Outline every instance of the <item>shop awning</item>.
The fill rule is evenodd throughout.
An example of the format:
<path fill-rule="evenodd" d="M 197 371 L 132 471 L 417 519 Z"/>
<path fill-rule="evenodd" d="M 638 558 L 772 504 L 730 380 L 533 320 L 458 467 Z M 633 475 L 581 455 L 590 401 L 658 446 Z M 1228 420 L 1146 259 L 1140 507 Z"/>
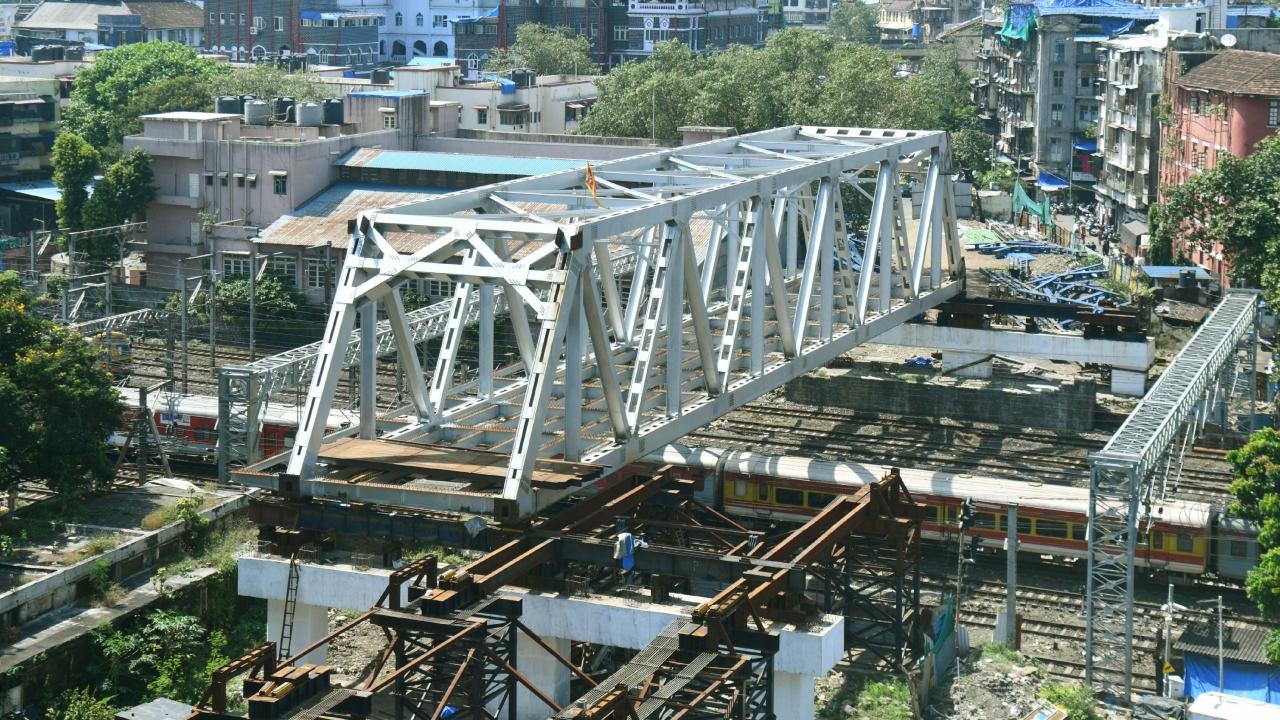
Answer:
<path fill-rule="evenodd" d="M 1037 181 L 1037 185 L 1044 190 L 1049 191 L 1053 191 L 1067 188 L 1070 185 L 1068 181 L 1051 173 L 1040 171 Z"/>

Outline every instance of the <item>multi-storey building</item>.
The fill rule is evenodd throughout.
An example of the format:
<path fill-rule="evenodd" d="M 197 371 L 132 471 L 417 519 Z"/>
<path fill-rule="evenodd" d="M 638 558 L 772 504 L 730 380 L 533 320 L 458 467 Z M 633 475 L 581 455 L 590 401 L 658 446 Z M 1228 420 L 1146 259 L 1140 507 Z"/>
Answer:
<path fill-rule="evenodd" d="M 58 131 L 59 113 L 59 82 L 55 79 L 0 77 L 0 181 L 29 180 L 49 177 L 52 145 Z"/>
<path fill-rule="evenodd" d="M 1105 77 L 1107 56 L 1102 44 L 1118 36 L 1138 34 L 1167 12 L 1192 19 L 1177 22 L 1203 23 L 1207 11 L 1202 8 L 1160 8 L 1114 2 L 1084 5 L 1046 0 L 1012 3 L 1001 18 L 988 16 L 984 23 L 984 37 L 979 50 L 979 77 L 974 81 L 975 99 L 993 124 L 999 152 L 1014 161 L 1024 178 L 1034 180 L 1043 191 L 1066 191 L 1078 199 L 1088 199 L 1097 179 L 1096 136 L 1102 125 L 1098 81 Z M 1124 127 L 1138 128 L 1123 116 Z"/>
<path fill-rule="evenodd" d="M 382 35 L 388 52 L 387 60 L 401 65 L 417 57 L 455 58 L 454 23 L 475 17 L 488 10 L 481 10 L 481 0 L 433 0 L 426 4 L 409 0 L 390 0 Z"/>
<path fill-rule="evenodd" d="M 824 31 L 830 21 L 833 3 L 849 0 L 781 0 L 782 24 L 787 27 L 801 27 Z"/>
<path fill-rule="evenodd" d="M 14 33 L 23 38 L 104 44 L 112 46 L 147 41 L 171 41 L 198 48 L 203 46 L 203 23 L 200 7 L 194 3 L 174 0 L 104 0 L 100 2 L 70 2 L 47 0 L 34 7 L 24 18 L 13 22 Z"/>
<path fill-rule="evenodd" d="M 1103 43 L 1102 51 L 1105 55 L 1103 80 L 1100 84 L 1102 106 L 1096 132 L 1099 163 L 1099 180 L 1095 187 L 1099 216 L 1105 224 L 1119 230 L 1122 248 L 1132 256 L 1140 254 L 1140 237 L 1146 233 L 1146 221 L 1150 205 L 1157 200 L 1159 185 L 1159 105 L 1163 80 L 1164 48 L 1168 38 L 1162 34 L 1153 33 L 1119 38 Z"/>
<path fill-rule="evenodd" d="M 358 0 L 206 0 L 204 4 L 206 47 L 213 52 L 225 54 L 233 60 L 254 60 L 268 57 L 305 56 L 315 63 L 349 66 L 358 69 L 368 69 L 378 64 L 387 53 L 384 42 L 380 42 L 380 30 L 385 18 L 385 2 L 378 0 L 373 6 L 362 6 Z"/>
<path fill-rule="evenodd" d="M 477 17 L 454 23 L 456 59 L 469 69 L 479 69 L 495 47 L 507 46 L 515 41 L 516 28 L 527 21 L 568 28 L 573 33 L 591 40 L 593 58 L 601 67 L 612 67 L 626 61 L 647 57 L 661 41 L 676 40 L 699 52 L 734 45 L 762 46 L 770 30 L 781 24 L 781 16 L 769 0 L 569 0 L 564 3 L 537 2 L 533 0 L 482 0 L 486 7 L 477 9 Z"/>
<path fill-rule="evenodd" d="M 292 124 L 248 124 L 244 115 L 231 113 L 175 112 L 143 116 L 144 133 L 124 138 L 125 150 L 140 146 L 151 155 L 158 197 L 148 206 L 148 285 L 166 289 L 176 289 L 178 259 L 196 254 L 207 244 L 207 221 L 227 227 L 255 228 L 265 226 L 325 189 L 338 178 L 334 160 L 353 148 L 376 146 L 389 149 L 412 149 L 414 137 L 429 134 L 433 125 L 429 95 L 422 91 L 384 91 L 353 92 L 346 95 L 343 123 L 305 125 Z"/>
<path fill-rule="evenodd" d="M 596 99 L 595 77 L 539 76 L 532 73 L 516 72 L 509 78 L 464 83 L 456 74 L 450 84 L 436 86 L 433 97 L 436 101 L 455 102 L 460 108 L 459 130 L 495 130 L 534 133 L 564 134 L 577 130 Z"/>
<path fill-rule="evenodd" d="M 1174 52 L 1166 62 L 1169 93 L 1169 121 L 1163 132 L 1164 138 L 1160 166 L 1161 187 L 1181 184 L 1192 176 L 1214 167 L 1224 156 L 1244 157 L 1253 152 L 1257 143 L 1280 130 L 1280 55 L 1246 50 L 1227 50 L 1210 55 L 1202 52 Z M 1231 266 L 1221 246 L 1201 247 L 1184 242 L 1178 250 L 1187 258 L 1214 273 L 1226 287 L 1231 284 Z M 1178 74 L 1180 67 L 1189 67 L 1183 74 Z"/>

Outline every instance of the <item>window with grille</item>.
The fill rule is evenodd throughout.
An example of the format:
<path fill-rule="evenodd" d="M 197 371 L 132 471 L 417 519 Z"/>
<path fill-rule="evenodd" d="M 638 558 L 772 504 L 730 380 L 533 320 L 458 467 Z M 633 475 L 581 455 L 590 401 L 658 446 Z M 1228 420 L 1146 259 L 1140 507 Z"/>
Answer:
<path fill-rule="evenodd" d="M 1064 86 L 1065 71 L 1061 70 L 1054 70 L 1052 76 L 1052 86 L 1054 90 L 1062 90 Z"/>
<path fill-rule="evenodd" d="M 287 256 L 277 256 L 271 258 L 268 264 L 267 273 L 272 276 L 276 277 L 290 287 L 296 286 L 297 263 L 296 258 Z"/>
<path fill-rule="evenodd" d="M 287 176 L 283 175 L 275 175 L 273 178 L 273 190 L 274 194 L 281 195 L 287 194 Z"/>
<path fill-rule="evenodd" d="M 621 42 L 628 40 L 629 27 L 625 26 L 614 26 L 612 30 L 613 40 Z"/>
<path fill-rule="evenodd" d="M 1275 127 L 1280 126 L 1280 100 L 1270 100 L 1268 107 L 1268 118 L 1267 123 L 1268 127 Z"/>
<path fill-rule="evenodd" d="M 325 268 L 326 264 L 324 260 L 311 258 L 307 260 L 306 267 L 306 286 L 310 289 L 322 289 L 326 287 L 326 277 Z"/>
<path fill-rule="evenodd" d="M 250 261 L 248 256 L 242 255 L 230 255 L 224 254 L 223 259 L 223 271 L 224 279 L 236 276 L 247 276 L 249 273 L 249 267 Z"/>

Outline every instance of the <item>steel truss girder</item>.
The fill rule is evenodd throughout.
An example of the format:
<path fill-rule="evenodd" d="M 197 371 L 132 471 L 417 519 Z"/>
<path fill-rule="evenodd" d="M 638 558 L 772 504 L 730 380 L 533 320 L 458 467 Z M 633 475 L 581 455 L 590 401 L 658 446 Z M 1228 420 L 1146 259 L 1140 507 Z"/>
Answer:
<path fill-rule="evenodd" d="M 350 328 L 357 306 L 386 300 L 400 282 L 426 277 L 478 286 L 519 303 L 534 315 L 532 363 L 500 373 L 482 366 L 480 383 L 453 386 L 449 329 L 431 380 L 429 408 L 393 436 L 401 440 L 470 446 L 510 453 L 505 484 L 488 506 L 508 519 L 524 517 L 573 490 L 534 492 L 531 481 L 534 461 L 562 455 L 600 466 L 606 475 L 958 294 L 963 282 L 944 133 L 838 128 L 789 127 L 599 164 L 596 193 L 585 188 L 583 171 L 574 170 L 518 180 L 363 214 L 342 272 L 287 474 L 300 478 L 303 493 L 328 493 L 316 458 L 342 359 L 351 357 Z M 839 183 L 870 168 L 879 169 L 872 203 L 880 212 L 858 269 L 834 256 L 845 241 Z M 895 178 L 907 172 L 925 177 L 929 205 L 914 241 L 909 237 Z M 600 247 L 636 247 L 636 271 L 625 295 L 599 271 Z M 448 488 L 430 487 L 409 493 L 424 507 L 457 507 Z M 425 244 L 409 256 L 396 252 L 385 238 L 388 233 L 423 233 Z M 471 304 L 459 290 L 442 322 L 454 325 Z M 383 487 L 347 485 L 343 495 L 375 502 Z M 713 226 L 701 266 L 697 265 L 693 233 Z M 494 250 L 508 240 L 523 243 L 524 255 L 509 260 Z M 475 211 L 496 205 L 510 211 L 495 216 Z M 421 375 L 406 378 L 412 390 L 426 387 Z M 763 153 L 761 143 L 783 143 L 782 150 Z M 599 387 L 600 396 L 586 403 L 583 390 Z M 789 155 L 785 143 L 801 143 L 805 152 Z M 548 203 L 564 210 L 554 221 Z"/>
<path fill-rule="evenodd" d="M 1086 681 L 1126 703 L 1132 692 L 1133 593 L 1134 561 L 1138 546 L 1139 525 L 1151 508 L 1153 480 L 1161 458 L 1183 433 L 1192 442 L 1210 413 L 1225 366 L 1233 362 L 1238 344 L 1254 330 L 1257 314 L 1258 290 L 1230 290 L 1101 451 L 1091 455 L 1088 581 L 1086 599 Z"/>

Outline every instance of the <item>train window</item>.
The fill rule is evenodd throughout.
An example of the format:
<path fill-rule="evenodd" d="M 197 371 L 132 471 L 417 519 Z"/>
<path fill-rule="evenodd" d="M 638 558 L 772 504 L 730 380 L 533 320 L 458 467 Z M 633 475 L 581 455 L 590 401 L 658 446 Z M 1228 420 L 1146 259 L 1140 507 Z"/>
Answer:
<path fill-rule="evenodd" d="M 1070 536 L 1072 540 L 1083 541 L 1087 539 L 1087 524 L 1082 524 L 1074 523 L 1070 525 Z"/>
<path fill-rule="evenodd" d="M 984 512 L 977 512 L 974 514 L 973 527 L 994 530 L 998 529 L 998 521 L 997 517 L 994 513 Z"/>
<path fill-rule="evenodd" d="M 202 442 L 208 442 L 213 443 L 218 441 L 218 431 L 214 428 L 197 428 L 194 433 L 194 440 Z"/>
<path fill-rule="evenodd" d="M 1191 552 L 1193 549 L 1193 540 L 1191 535 L 1183 533 L 1179 533 L 1177 536 L 1177 548 L 1178 552 Z"/>
<path fill-rule="evenodd" d="M 1032 534 L 1031 525 L 1032 522 L 1030 518 L 1024 517 L 1019 517 L 1017 520 L 1017 535 L 1028 535 Z"/>
<path fill-rule="evenodd" d="M 748 492 L 747 481 L 740 479 L 736 479 L 733 484 L 733 493 L 735 497 L 744 498 L 748 497 Z"/>
<path fill-rule="evenodd" d="M 958 508 L 955 506 L 944 506 L 946 524 L 957 524 L 957 512 Z"/>
<path fill-rule="evenodd" d="M 810 492 L 806 494 L 808 507 L 817 509 L 825 507 L 835 499 L 835 495 L 824 493 Z"/>
<path fill-rule="evenodd" d="M 1037 519 L 1036 524 L 1036 534 L 1040 536 L 1046 537 L 1063 539 L 1067 538 L 1067 524 L 1059 521 L 1043 519 Z"/>
<path fill-rule="evenodd" d="M 757 483 L 757 498 L 762 501 L 768 501 L 769 497 L 769 486 L 763 483 Z"/>
<path fill-rule="evenodd" d="M 803 506 L 804 502 L 804 493 L 800 491 L 782 488 L 777 488 L 775 491 L 775 501 L 777 504 L 798 506 Z"/>
<path fill-rule="evenodd" d="M 1164 542 L 1163 533 L 1160 531 L 1151 531 L 1149 538 L 1149 543 L 1148 547 L 1152 549 L 1163 550 L 1164 546 Z"/>
<path fill-rule="evenodd" d="M 1234 540 L 1230 542 L 1230 556 L 1242 558 L 1247 557 L 1247 545 L 1244 541 Z"/>

